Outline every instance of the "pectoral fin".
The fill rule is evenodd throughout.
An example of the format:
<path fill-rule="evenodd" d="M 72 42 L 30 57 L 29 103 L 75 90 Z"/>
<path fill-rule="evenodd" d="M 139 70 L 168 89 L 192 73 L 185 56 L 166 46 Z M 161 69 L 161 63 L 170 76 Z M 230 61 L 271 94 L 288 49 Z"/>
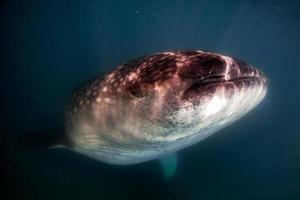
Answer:
<path fill-rule="evenodd" d="M 160 162 L 163 170 L 163 172 L 165 179 L 169 179 L 173 177 L 176 171 L 177 167 L 177 154 L 175 151 L 175 153 L 167 155 L 166 156 L 159 159 Z"/>

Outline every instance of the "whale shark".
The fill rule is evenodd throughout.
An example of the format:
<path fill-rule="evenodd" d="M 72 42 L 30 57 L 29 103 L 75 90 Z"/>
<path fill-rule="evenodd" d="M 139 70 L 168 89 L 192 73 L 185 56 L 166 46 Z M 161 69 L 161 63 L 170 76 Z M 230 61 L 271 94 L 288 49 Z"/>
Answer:
<path fill-rule="evenodd" d="M 65 113 L 65 131 L 63 139 L 59 146 L 68 148 L 72 150 L 108 164 L 119 165 L 126 165 L 135 164 L 155 159 L 160 160 L 166 177 L 172 177 L 176 170 L 177 162 L 176 151 L 195 144 L 239 119 L 261 102 L 267 93 L 267 79 L 261 71 L 246 62 L 220 54 L 201 50 L 187 50 L 185 51 L 174 51 L 157 53 L 137 58 L 122 64 L 104 75 L 96 76 L 74 90 L 66 106 Z"/>

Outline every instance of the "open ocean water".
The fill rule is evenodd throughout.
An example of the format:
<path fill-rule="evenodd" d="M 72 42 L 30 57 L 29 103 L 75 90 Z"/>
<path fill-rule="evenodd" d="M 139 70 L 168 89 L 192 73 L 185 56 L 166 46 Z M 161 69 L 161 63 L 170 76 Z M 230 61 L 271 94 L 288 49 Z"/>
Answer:
<path fill-rule="evenodd" d="M 253 0 L 243 1 L 207 0 L 115 1 L 31 1 L 5 0 L 0 2 L 1 74 L 1 120 L 2 124 L 1 139 L 1 187 L 3 199 L 35 199 L 39 200 L 82 199 L 174 199 L 198 200 L 229 199 L 300 199 L 300 50 L 300 1 L 294 0 L 283 1 L 279 0 L 261 1 Z M 39 132 L 45 139 L 58 132 L 63 123 L 63 111 L 66 100 L 73 88 L 94 75 L 105 72 L 130 59 L 156 52 L 187 49 L 203 49 L 239 58 L 252 64 L 262 70 L 269 79 L 268 94 L 261 104 L 240 120 L 203 141 L 179 152 L 178 167 L 175 176 L 167 180 L 163 176 L 160 164 L 155 160 L 136 165 L 126 166 L 114 166 L 105 164 L 67 150 L 57 149 L 40 149 L 30 148 L 20 144 L 17 139 L 32 131 Z"/>

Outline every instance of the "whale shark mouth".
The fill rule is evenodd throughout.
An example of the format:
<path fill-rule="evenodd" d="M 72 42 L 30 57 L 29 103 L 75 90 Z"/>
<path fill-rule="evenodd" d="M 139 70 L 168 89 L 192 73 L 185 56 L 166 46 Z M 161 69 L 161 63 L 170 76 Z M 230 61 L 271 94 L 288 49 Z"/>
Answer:
<path fill-rule="evenodd" d="M 192 84 L 193 85 L 189 87 L 188 90 L 191 89 L 196 88 L 201 86 L 205 86 L 210 84 L 214 84 L 230 82 L 232 83 L 239 82 L 250 82 L 264 79 L 263 77 L 259 76 L 253 76 L 249 75 L 236 77 L 232 78 L 228 78 L 224 75 L 215 75 L 197 81 Z"/>
<path fill-rule="evenodd" d="M 256 80 L 262 78 L 258 76 L 242 76 L 228 79 L 225 75 L 214 75 L 216 76 L 211 76 L 207 78 L 202 79 L 194 83 L 191 87 L 198 86 L 196 85 L 201 86 L 211 84 L 217 83 L 228 82 L 248 81 Z"/>
<path fill-rule="evenodd" d="M 215 93 L 215 91 L 221 88 L 222 89 L 228 90 L 228 94 L 232 95 L 235 89 L 242 89 L 253 88 L 257 86 L 261 86 L 266 84 L 266 79 L 264 75 L 260 72 L 257 73 L 259 74 L 247 74 L 229 78 L 225 75 L 213 75 L 209 77 L 195 81 L 191 86 L 187 88 L 183 95 L 183 99 L 192 99 L 201 97 L 201 95 L 206 95 L 210 93 Z"/>

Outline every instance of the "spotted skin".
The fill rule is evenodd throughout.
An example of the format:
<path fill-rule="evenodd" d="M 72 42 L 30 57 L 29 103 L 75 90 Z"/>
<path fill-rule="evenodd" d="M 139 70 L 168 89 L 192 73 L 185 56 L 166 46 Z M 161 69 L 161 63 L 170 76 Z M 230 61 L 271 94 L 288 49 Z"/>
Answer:
<path fill-rule="evenodd" d="M 93 78 L 75 91 L 66 107 L 66 130 L 67 146 L 76 151 L 107 163 L 123 165 L 142 162 L 160 157 L 196 143 L 222 128 L 237 120 L 257 105 L 265 96 L 267 89 L 265 76 L 258 70 L 245 62 L 219 54 L 200 51 L 174 51 L 154 54 L 138 58 L 121 65 L 106 75 Z"/>

